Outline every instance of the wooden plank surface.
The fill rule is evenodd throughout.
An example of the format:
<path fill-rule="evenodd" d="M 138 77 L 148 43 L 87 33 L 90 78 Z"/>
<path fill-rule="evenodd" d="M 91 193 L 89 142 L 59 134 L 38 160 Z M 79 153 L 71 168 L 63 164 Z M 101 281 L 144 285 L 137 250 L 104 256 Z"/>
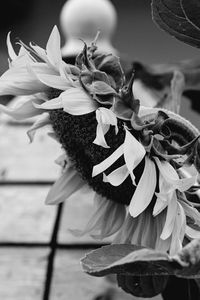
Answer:
<path fill-rule="evenodd" d="M 54 161 L 61 153 L 61 145 L 47 135 L 48 129 L 42 129 L 37 132 L 34 142 L 30 144 L 26 132 L 28 130 L 29 126 L 10 125 L 0 124 L 0 153 L 1 157 L 0 168 L 0 178 L 7 180 L 55 180 L 59 176 L 60 172 L 60 167 L 56 165 Z"/>
<path fill-rule="evenodd" d="M 5 300 L 42 300 L 45 278 L 46 267 L 47 261 L 48 249 L 36 249 L 18 248 L 17 250 L 14 248 L 0 248 L 0 299 Z"/>
<path fill-rule="evenodd" d="M 94 298 L 103 294 L 109 290 L 113 296 L 111 300 L 140 300 L 144 298 L 136 298 L 124 292 L 120 289 L 115 284 L 110 281 L 105 277 L 94 277 L 84 273 L 81 268 L 80 263 L 80 258 L 84 256 L 87 250 L 58 250 L 57 253 L 54 266 L 54 273 L 53 280 L 51 288 L 50 300 L 94 300 Z M 161 300 L 162 296 L 158 296 L 150 299 L 154 300 Z"/>
<path fill-rule="evenodd" d="M 56 211 L 56 206 L 48 206 L 44 204 L 45 198 L 50 186 L 5 186 L 0 186 L 0 242 L 10 241 L 17 242 L 49 242 L 54 223 Z"/>

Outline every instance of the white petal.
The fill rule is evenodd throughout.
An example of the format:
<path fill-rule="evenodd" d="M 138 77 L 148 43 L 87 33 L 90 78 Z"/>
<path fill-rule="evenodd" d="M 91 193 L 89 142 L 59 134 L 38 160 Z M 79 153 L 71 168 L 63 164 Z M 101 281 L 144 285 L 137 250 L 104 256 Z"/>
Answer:
<path fill-rule="evenodd" d="M 123 145 L 120 146 L 108 157 L 103 161 L 102 162 L 98 164 L 93 167 L 92 177 L 94 177 L 103 172 L 109 167 L 121 156 L 122 156 L 123 152 Z"/>
<path fill-rule="evenodd" d="M 172 185 L 172 188 L 177 189 L 182 192 L 188 190 L 191 186 L 195 184 L 196 178 L 196 176 L 180 179 L 176 171 L 169 162 L 165 161 L 161 161 L 156 157 L 154 157 L 155 160 L 162 175 L 166 180 L 168 183 Z"/>
<path fill-rule="evenodd" d="M 54 27 L 51 33 L 48 41 L 46 46 L 47 54 L 49 60 L 51 64 L 58 68 L 59 68 L 60 65 L 62 60 L 61 50 L 61 46 L 60 35 L 57 26 L 54 26 Z"/>
<path fill-rule="evenodd" d="M 126 165 L 124 165 L 118 168 L 108 175 L 107 176 L 104 172 L 103 176 L 103 180 L 104 182 L 108 182 L 112 185 L 114 186 L 118 186 L 122 184 L 129 175 L 129 172 Z"/>
<path fill-rule="evenodd" d="M 31 143 L 33 140 L 37 129 L 41 128 L 47 125 L 51 124 L 49 117 L 49 114 L 47 113 L 43 113 L 39 119 L 31 126 L 27 132 L 27 134 L 30 140 Z"/>
<path fill-rule="evenodd" d="M 115 114 L 109 109 L 102 107 L 100 107 L 96 112 L 96 116 L 97 120 L 100 119 L 101 119 L 102 123 L 104 124 L 108 124 L 114 126 L 115 126 L 115 131 L 116 135 L 118 133 L 117 118 Z"/>
<path fill-rule="evenodd" d="M 131 216 L 136 217 L 144 211 L 150 203 L 155 192 L 156 184 L 156 170 L 154 162 L 147 157 L 145 157 L 145 165 L 143 173 L 140 179 L 137 187 L 134 193 L 130 203 L 129 210 Z"/>
<path fill-rule="evenodd" d="M 139 143 L 137 139 L 126 129 L 126 134 L 124 144 L 124 156 L 125 162 L 130 173 L 134 172 L 133 171 L 142 160 L 144 157 L 146 152 L 144 148 L 141 143 Z"/>
<path fill-rule="evenodd" d="M 177 214 L 176 219 L 174 224 L 174 228 L 172 234 L 172 238 L 171 242 L 170 251 L 169 252 L 171 256 L 174 255 L 176 255 L 178 251 L 180 251 L 182 248 L 182 244 L 185 233 L 186 225 L 186 218 L 182 207 L 178 202 L 177 210 Z"/>
<path fill-rule="evenodd" d="M 174 192 L 172 197 L 168 204 L 167 213 L 165 224 L 162 231 L 160 238 L 164 240 L 168 238 L 172 233 L 173 231 L 176 218 L 177 212 L 177 198 L 175 192 Z"/>
<path fill-rule="evenodd" d="M 79 189 L 85 185 L 85 183 L 77 172 L 74 168 L 68 167 L 65 171 L 61 176 L 54 184 L 50 190 L 46 198 L 45 203 L 49 205 L 59 204 L 60 203 L 66 200 L 74 193 Z"/>
<path fill-rule="evenodd" d="M 167 207 L 168 203 L 170 200 L 172 196 L 173 191 L 170 191 L 170 189 L 169 185 L 166 181 L 164 177 L 163 177 L 161 173 L 159 173 L 159 193 L 155 193 L 157 197 L 156 202 L 153 209 L 153 216 L 155 216 L 159 214 Z"/>
<path fill-rule="evenodd" d="M 71 87 L 71 82 L 69 82 L 65 77 L 65 79 L 60 76 L 44 74 L 37 74 L 37 78 L 44 84 L 50 87 L 52 87 L 56 89 L 62 90 L 66 90 L 67 88 Z"/>
<path fill-rule="evenodd" d="M 97 102 L 92 99 L 83 89 L 79 88 L 69 88 L 60 95 L 63 107 L 66 112 L 72 115 L 80 115 L 87 114 L 96 110 L 98 106 L 97 107 Z"/>

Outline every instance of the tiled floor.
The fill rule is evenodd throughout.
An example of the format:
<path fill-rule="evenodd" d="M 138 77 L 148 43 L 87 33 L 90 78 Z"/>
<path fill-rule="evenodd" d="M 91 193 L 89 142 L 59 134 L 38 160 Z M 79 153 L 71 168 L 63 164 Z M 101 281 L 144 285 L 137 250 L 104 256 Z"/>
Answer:
<path fill-rule="evenodd" d="M 67 229 L 82 228 L 87 221 L 89 213 L 92 209 L 92 195 L 83 189 L 80 200 L 78 194 L 73 196 L 69 202 L 59 206 L 47 206 L 44 202 L 50 186 L 59 175 L 60 169 L 53 162 L 61 152 L 60 147 L 56 142 L 47 137 L 43 131 L 37 134 L 35 142 L 30 145 L 26 136 L 27 126 L 12 124 L 0 124 L 0 153 L 1 157 L 0 172 L 0 277 L 0 300 L 95 300 L 105 292 L 113 297 L 103 299 L 122 300 L 131 300 L 135 299 L 118 288 L 106 278 L 96 278 L 83 273 L 79 261 L 87 251 L 99 245 L 88 236 L 81 238 L 74 237 Z M 159 296 L 154 298 L 160 300 Z"/>

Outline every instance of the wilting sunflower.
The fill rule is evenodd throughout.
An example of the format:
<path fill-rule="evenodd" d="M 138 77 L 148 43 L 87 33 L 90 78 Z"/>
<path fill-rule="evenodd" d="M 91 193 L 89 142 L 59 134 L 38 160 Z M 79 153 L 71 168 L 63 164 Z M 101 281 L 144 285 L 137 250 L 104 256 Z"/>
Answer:
<path fill-rule="evenodd" d="M 95 211 L 84 230 L 74 230 L 75 234 L 89 233 L 96 238 L 104 238 L 115 234 L 114 243 L 131 243 L 175 254 L 187 239 L 200 238 L 200 215 L 192 200 L 191 193 L 198 194 L 198 173 L 200 169 L 200 152 L 199 131 L 189 122 L 173 112 L 164 109 L 154 108 L 148 108 L 140 105 L 140 101 L 134 98 L 132 91 L 134 76 L 127 82 L 120 64 L 119 58 L 110 54 L 96 54 L 96 38 L 89 47 L 85 44 L 81 53 L 77 56 L 75 65 L 66 64 L 62 59 L 60 48 L 60 34 L 55 26 L 44 49 L 34 44 L 27 46 L 19 41 L 20 49 L 17 55 L 13 49 L 9 35 L 7 41 L 9 56 L 9 69 L 0 77 L 0 95 L 33 95 L 14 109 L 0 105 L 0 110 L 17 119 L 24 119 L 40 115 L 28 132 L 31 142 L 37 129 L 46 125 L 52 125 L 51 135 L 59 141 L 62 145 L 64 153 L 58 160 L 63 170 L 62 175 L 52 187 L 46 199 L 46 204 L 57 204 L 69 198 L 72 194 L 85 185 L 89 185 L 91 189 L 95 191 L 94 201 Z M 173 78 L 169 97 L 170 101 L 180 99 L 184 84 L 184 76 L 179 71 L 175 71 Z M 196 171 L 190 173 L 191 168 Z"/>

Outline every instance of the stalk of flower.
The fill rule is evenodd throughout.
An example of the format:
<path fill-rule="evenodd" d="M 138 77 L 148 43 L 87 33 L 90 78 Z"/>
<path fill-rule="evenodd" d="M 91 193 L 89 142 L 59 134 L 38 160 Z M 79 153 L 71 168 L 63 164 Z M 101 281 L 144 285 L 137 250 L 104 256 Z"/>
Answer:
<path fill-rule="evenodd" d="M 193 205 L 187 198 L 187 191 L 195 187 L 197 175 L 200 169 L 200 149 L 199 132 L 192 124 L 173 112 L 163 109 L 142 107 L 139 100 L 135 99 L 132 92 L 132 88 L 135 72 L 127 83 L 118 57 L 109 54 L 95 55 L 96 41 L 89 47 L 84 44 L 83 50 L 77 58 L 75 66 L 64 63 L 61 56 L 60 47 L 60 38 L 58 30 L 55 26 L 47 43 L 46 50 L 32 44 L 27 46 L 20 42 L 20 49 L 18 56 L 13 49 L 9 37 L 7 42 L 10 58 L 9 68 L 0 79 L 0 95 L 8 94 L 19 95 L 34 95 L 29 100 L 16 109 L 10 109 L 1 105 L 0 110 L 18 119 L 26 118 L 39 115 L 39 119 L 28 131 L 29 139 L 33 140 L 36 130 L 42 126 L 51 125 L 56 139 L 62 144 L 65 154 L 61 160 L 65 167 L 61 176 L 51 189 L 46 200 L 46 204 L 57 204 L 67 199 L 76 191 L 82 188 L 85 184 L 95 191 L 95 206 L 93 215 L 83 231 L 73 230 L 76 234 L 81 235 L 89 232 L 93 237 L 104 238 L 116 234 L 116 241 L 120 243 L 131 243 L 167 252 L 172 255 L 181 249 L 185 237 L 192 238 L 200 237 L 200 215 Z M 196 175 L 183 178 L 180 169 L 192 164 L 196 170 Z M 173 82 L 173 92 L 180 96 L 180 88 L 176 89 Z M 70 163 L 66 166 L 67 159 Z"/>

